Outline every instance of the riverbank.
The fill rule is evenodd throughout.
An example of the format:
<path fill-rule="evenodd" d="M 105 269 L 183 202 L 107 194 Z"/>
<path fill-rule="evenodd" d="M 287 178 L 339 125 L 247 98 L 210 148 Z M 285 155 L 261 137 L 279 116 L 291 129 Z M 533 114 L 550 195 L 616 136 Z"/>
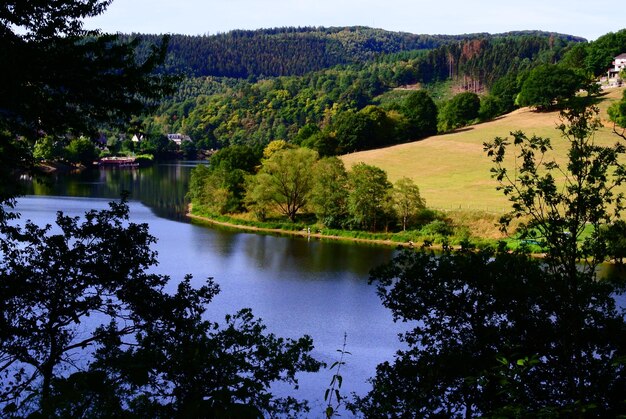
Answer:
<path fill-rule="evenodd" d="M 440 238 L 426 237 L 408 237 L 414 236 L 414 232 L 383 233 L 371 233 L 356 231 L 342 231 L 343 234 L 336 234 L 337 230 L 327 230 L 296 225 L 296 229 L 291 229 L 267 227 L 245 224 L 245 220 L 238 220 L 231 217 L 220 217 L 224 219 L 218 219 L 209 215 L 196 213 L 190 203 L 187 211 L 186 216 L 200 223 L 208 225 L 215 225 L 228 228 L 255 233 L 260 233 L 283 236 L 292 236 L 317 239 L 367 244 L 379 246 L 394 247 L 400 246 L 408 248 L 421 246 L 427 243 L 429 248 L 436 250 L 441 250 L 443 246 Z M 478 239 L 481 246 L 490 246 L 495 247 L 498 242 L 491 240 Z M 389 236 L 384 238 L 358 237 L 355 235 L 384 235 Z"/>
<path fill-rule="evenodd" d="M 206 224 L 219 226 L 251 232 L 265 233 L 279 235 L 285 235 L 319 239 L 352 242 L 395 247 L 399 246 L 410 247 L 416 245 L 412 242 L 399 242 L 388 239 L 371 239 L 332 235 L 306 230 L 290 230 L 252 226 L 216 220 L 209 217 L 193 214 L 190 210 L 186 215 L 190 218 Z M 437 247 L 435 244 L 433 247 Z"/>

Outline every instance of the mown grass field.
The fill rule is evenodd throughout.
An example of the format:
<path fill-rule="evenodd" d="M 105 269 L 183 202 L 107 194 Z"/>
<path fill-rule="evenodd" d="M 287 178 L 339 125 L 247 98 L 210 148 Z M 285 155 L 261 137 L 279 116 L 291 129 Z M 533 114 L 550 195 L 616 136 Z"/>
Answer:
<path fill-rule="evenodd" d="M 341 157 L 348 169 L 355 163 L 362 162 L 382 168 L 388 173 L 389 179 L 393 182 L 405 176 L 414 180 L 419 187 L 428 207 L 445 210 L 459 210 L 484 211 L 492 213 L 502 213 L 509 209 L 508 201 L 496 189 L 496 181 L 491 178 L 490 169 L 493 165 L 483 149 L 483 143 L 497 137 L 510 137 L 510 131 L 522 130 L 530 136 L 535 135 L 551 138 L 554 151 L 551 156 L 558 161 L 562 161 L 566 158 L 567 146 L 566 142 L 561 140 L 559 131 L 555 128 L 559 122 L 558 112 L 540 113 L 523 108 L 490 122 L 471 126 L 452 133 L 427 138 L 423 140 L 380 149 L 349 154 Z M 607 144 L 616 142 L 619 138 L 612 133 L 612 125 L 607 119 L 606 110 L 610 104 L 622 97 L 623 88 L 607 90 L 599 103 L 601 118 L 606 126 L 596 133 L 596 139 L 599 143 Z"/>

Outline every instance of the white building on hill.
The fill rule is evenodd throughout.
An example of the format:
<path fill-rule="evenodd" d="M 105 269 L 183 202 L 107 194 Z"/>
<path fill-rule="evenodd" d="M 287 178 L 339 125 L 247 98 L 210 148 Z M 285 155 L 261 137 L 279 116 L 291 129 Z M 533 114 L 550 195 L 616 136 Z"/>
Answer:
<path fill-rule="evenodd" d="M 180 146 L 183 141 L 191 141 L 191 138 L 187 135 L 177 133 L 175 134 L 167 134 L 168 139 L 173 142 Z"/>
<path fill-rule="evenodd" d="M 609 85 L 620 85 L 624 81 L 618 76 L 621 71 L 626 69 L 626 53 L 622 53 L 616 57 L 613 62 L 613 68 L 609 69 L 607 74 Z"/>

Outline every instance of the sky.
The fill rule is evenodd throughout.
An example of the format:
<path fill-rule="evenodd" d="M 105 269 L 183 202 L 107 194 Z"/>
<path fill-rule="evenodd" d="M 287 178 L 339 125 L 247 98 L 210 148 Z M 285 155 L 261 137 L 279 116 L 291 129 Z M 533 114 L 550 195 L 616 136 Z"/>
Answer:
<path fill-rule="evenodd" d="M 101 29 L 106 32 L 203 35 L 221 33 L 236 29 L 252 29 L 294 26 L 353 26 L 357 25 L 418 34 L 457 34 L 487 32 L 492 34 L 517 30 L 542 30 L 580 36 L 592 41 L 604 34 L 626 28 L 625 14 L 619 7 L 620 2 L 601 0 L 520 0 L 516 1 L 420 0 L 115 0 L 103 14 L 85 21 L 85 27 L 89 29 Z"/>

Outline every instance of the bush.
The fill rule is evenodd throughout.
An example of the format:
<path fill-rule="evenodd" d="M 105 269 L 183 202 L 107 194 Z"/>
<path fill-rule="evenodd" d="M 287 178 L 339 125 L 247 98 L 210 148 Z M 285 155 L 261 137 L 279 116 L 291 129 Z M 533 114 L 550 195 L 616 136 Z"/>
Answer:
<path fill-rule="evenodd" d="M 426 225 L 420 229 L 419 234 L 425 236 L 436 236 L 447 237 L 453 235 L 453 229 L 451 225 L 442 220 L 435 220 Z"/>

